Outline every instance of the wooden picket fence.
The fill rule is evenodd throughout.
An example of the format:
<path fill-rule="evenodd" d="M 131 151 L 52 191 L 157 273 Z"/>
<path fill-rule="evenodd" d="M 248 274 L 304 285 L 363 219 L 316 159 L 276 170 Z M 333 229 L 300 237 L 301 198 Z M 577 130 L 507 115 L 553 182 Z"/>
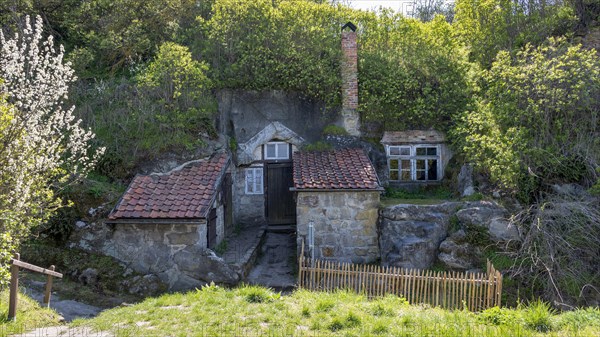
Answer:
<path fill-rule="evenodd" d="M 307 259 L 301 255 L 299 259 L 299 265 L 298 286 L 305 289 L 321 291 L 332 291 L 336 289 L 349 289 L 372 298 L 389 294 L 393 294 L 404 297 L 410 304 L 423 303 L 448 309 L 467 309 L 473 311 L 478 311 L 501 305 L 502 276 L 488 260 L 487 265 L 487 273 L 477 273 L 447 272 L 366 265 Z"/>

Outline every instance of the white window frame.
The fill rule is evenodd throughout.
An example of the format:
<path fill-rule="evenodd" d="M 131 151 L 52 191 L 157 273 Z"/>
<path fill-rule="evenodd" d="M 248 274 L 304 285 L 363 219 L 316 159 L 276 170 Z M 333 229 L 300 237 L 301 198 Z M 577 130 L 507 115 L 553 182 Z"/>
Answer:
<path fill-rule="evenodd" d="M 260 195 L 264 193 L 264 174 L 263 167 L 250 167 L 245 169 L 245 193 L 249 195 Z M 253 179 L 250 183 L 249 179 Z M 251 185 L 252 187 L 248 186 Z"/>
<path fill-rule="evenodd" d="M 442 159 L 441 152 L 441 146 L 432 144 L 417 144 L 413 145 L 386 145 L 386 152 L 388 159 L 388 170 L 390 181 L 399 182 L 432 182 L 441 180 L 441 163 Z M 410 172 L 410 180 L 401 180 L 402 174 L 402 160 L 410 160 L 411 165 Z M 425 168 L 426 180 L 417 180 L 417 160 L 425 160 Z M 433 160 L 437 160 L 437 179 L 428 179 L 429 165 L 428 160 Z M 436 155 L 417 155 L 417 148 L 436 148 Z M 398 169 L 391 169 L 391 160 L 398 160 Z M 406 148 L 410 149 L 409 155 L 395 154 L 391 154 L 392 152 L 403 153 L 402 149 L 406 153 Z M 398 172 L 398 179 L 391 180 L 391 173 L 396 171 Z"/>
<path fill-rule="evenodd" d="M 265 144 L 263 149 L 264 153 L 264 159 L 267 160 L 288 160 L 290 157 L 290 153 L 289 144 L 285 142 L 269 142 Z M 275 149 L 275 156 L 270 157 L 268 154 L 267 147 L 270 145 L 274 145 Z M 278 145 L 285 145 L 285 153 L 279 153 L 280 146 Z"/>

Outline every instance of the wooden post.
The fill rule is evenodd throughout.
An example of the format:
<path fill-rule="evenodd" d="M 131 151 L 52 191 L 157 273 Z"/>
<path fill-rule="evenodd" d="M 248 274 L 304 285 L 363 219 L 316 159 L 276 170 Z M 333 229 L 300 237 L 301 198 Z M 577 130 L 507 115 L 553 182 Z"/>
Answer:
<path fill-rule="evenodd" d="M 48 275 L 47 277 L 47 281 L 45 291 L 43 303 L 47 305 L 48 308 L 49 306 L 50 301 L 52 284 L 53 282 L 52 275 Z M 56 266 L 52 265 L 49 268 L 50 271 L 54 271 Z"/>
<path fill-rule="evenodd" d="M 19 267 L 13 263 L 10 268 L 11 276 L 10 288 L 9 301 L 8 320 L 16 321 L 17 304 L 18 288 L 18 279 Z M 20 254 L 15 252 L 14 260 L 20 260 Z"/>

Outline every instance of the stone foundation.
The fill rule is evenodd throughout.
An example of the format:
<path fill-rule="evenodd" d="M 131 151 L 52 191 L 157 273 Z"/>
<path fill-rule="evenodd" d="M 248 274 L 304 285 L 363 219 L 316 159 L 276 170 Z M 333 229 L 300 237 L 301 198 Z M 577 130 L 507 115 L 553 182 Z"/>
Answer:
<path fill-rule="evenodd" d="M 73 243 L 71 246 L 94 252 L 111 256 L 122 262 L 128 267 L 142 274 L 155 274 L 168 286 L 169 290 L 186 290 L 201 286 L 212 281 L 219 283 L 234 284 L 239 281 L 239 275 L 212 251 L 206 248 L 207 228 L 204 222 L 194 224 L 121 224 L 107 225 L 101 224 L 75 232 L 71 239 Z"/>

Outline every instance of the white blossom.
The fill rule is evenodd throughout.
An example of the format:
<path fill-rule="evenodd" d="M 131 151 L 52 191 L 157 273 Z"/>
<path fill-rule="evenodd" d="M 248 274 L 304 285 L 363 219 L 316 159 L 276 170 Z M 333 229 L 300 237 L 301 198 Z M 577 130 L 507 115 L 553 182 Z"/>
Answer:
<path fill-rule="evenodd" d="M 0 101 L 9 120 L 3 125 L 0 117 L 0 166 L 0 233 L 8 232 L 16 238 L 25 236 L 30 228 L 44 220 L 61 203 L 54 194 L 56 190 L 75 180 L 93 168 L 104 149 L 92 150 L 91 142 L 94 137 L 92 132 L 81 127 L 81 120 L 75 119 L 73 107 L 64 107 L 68 97 L 69 85 L 75 81 L 76 77 L 69 63 L 63 63 L 64 51 L 62 45 L 56 50 L 52 36 L 44 37 L 42 19 L 38 15 L 33 26 L 29 17 L 25 18 L 25 26 L 21 34 L 16 34 L 12 37 L 6 37 L 0 32 Z"/>

